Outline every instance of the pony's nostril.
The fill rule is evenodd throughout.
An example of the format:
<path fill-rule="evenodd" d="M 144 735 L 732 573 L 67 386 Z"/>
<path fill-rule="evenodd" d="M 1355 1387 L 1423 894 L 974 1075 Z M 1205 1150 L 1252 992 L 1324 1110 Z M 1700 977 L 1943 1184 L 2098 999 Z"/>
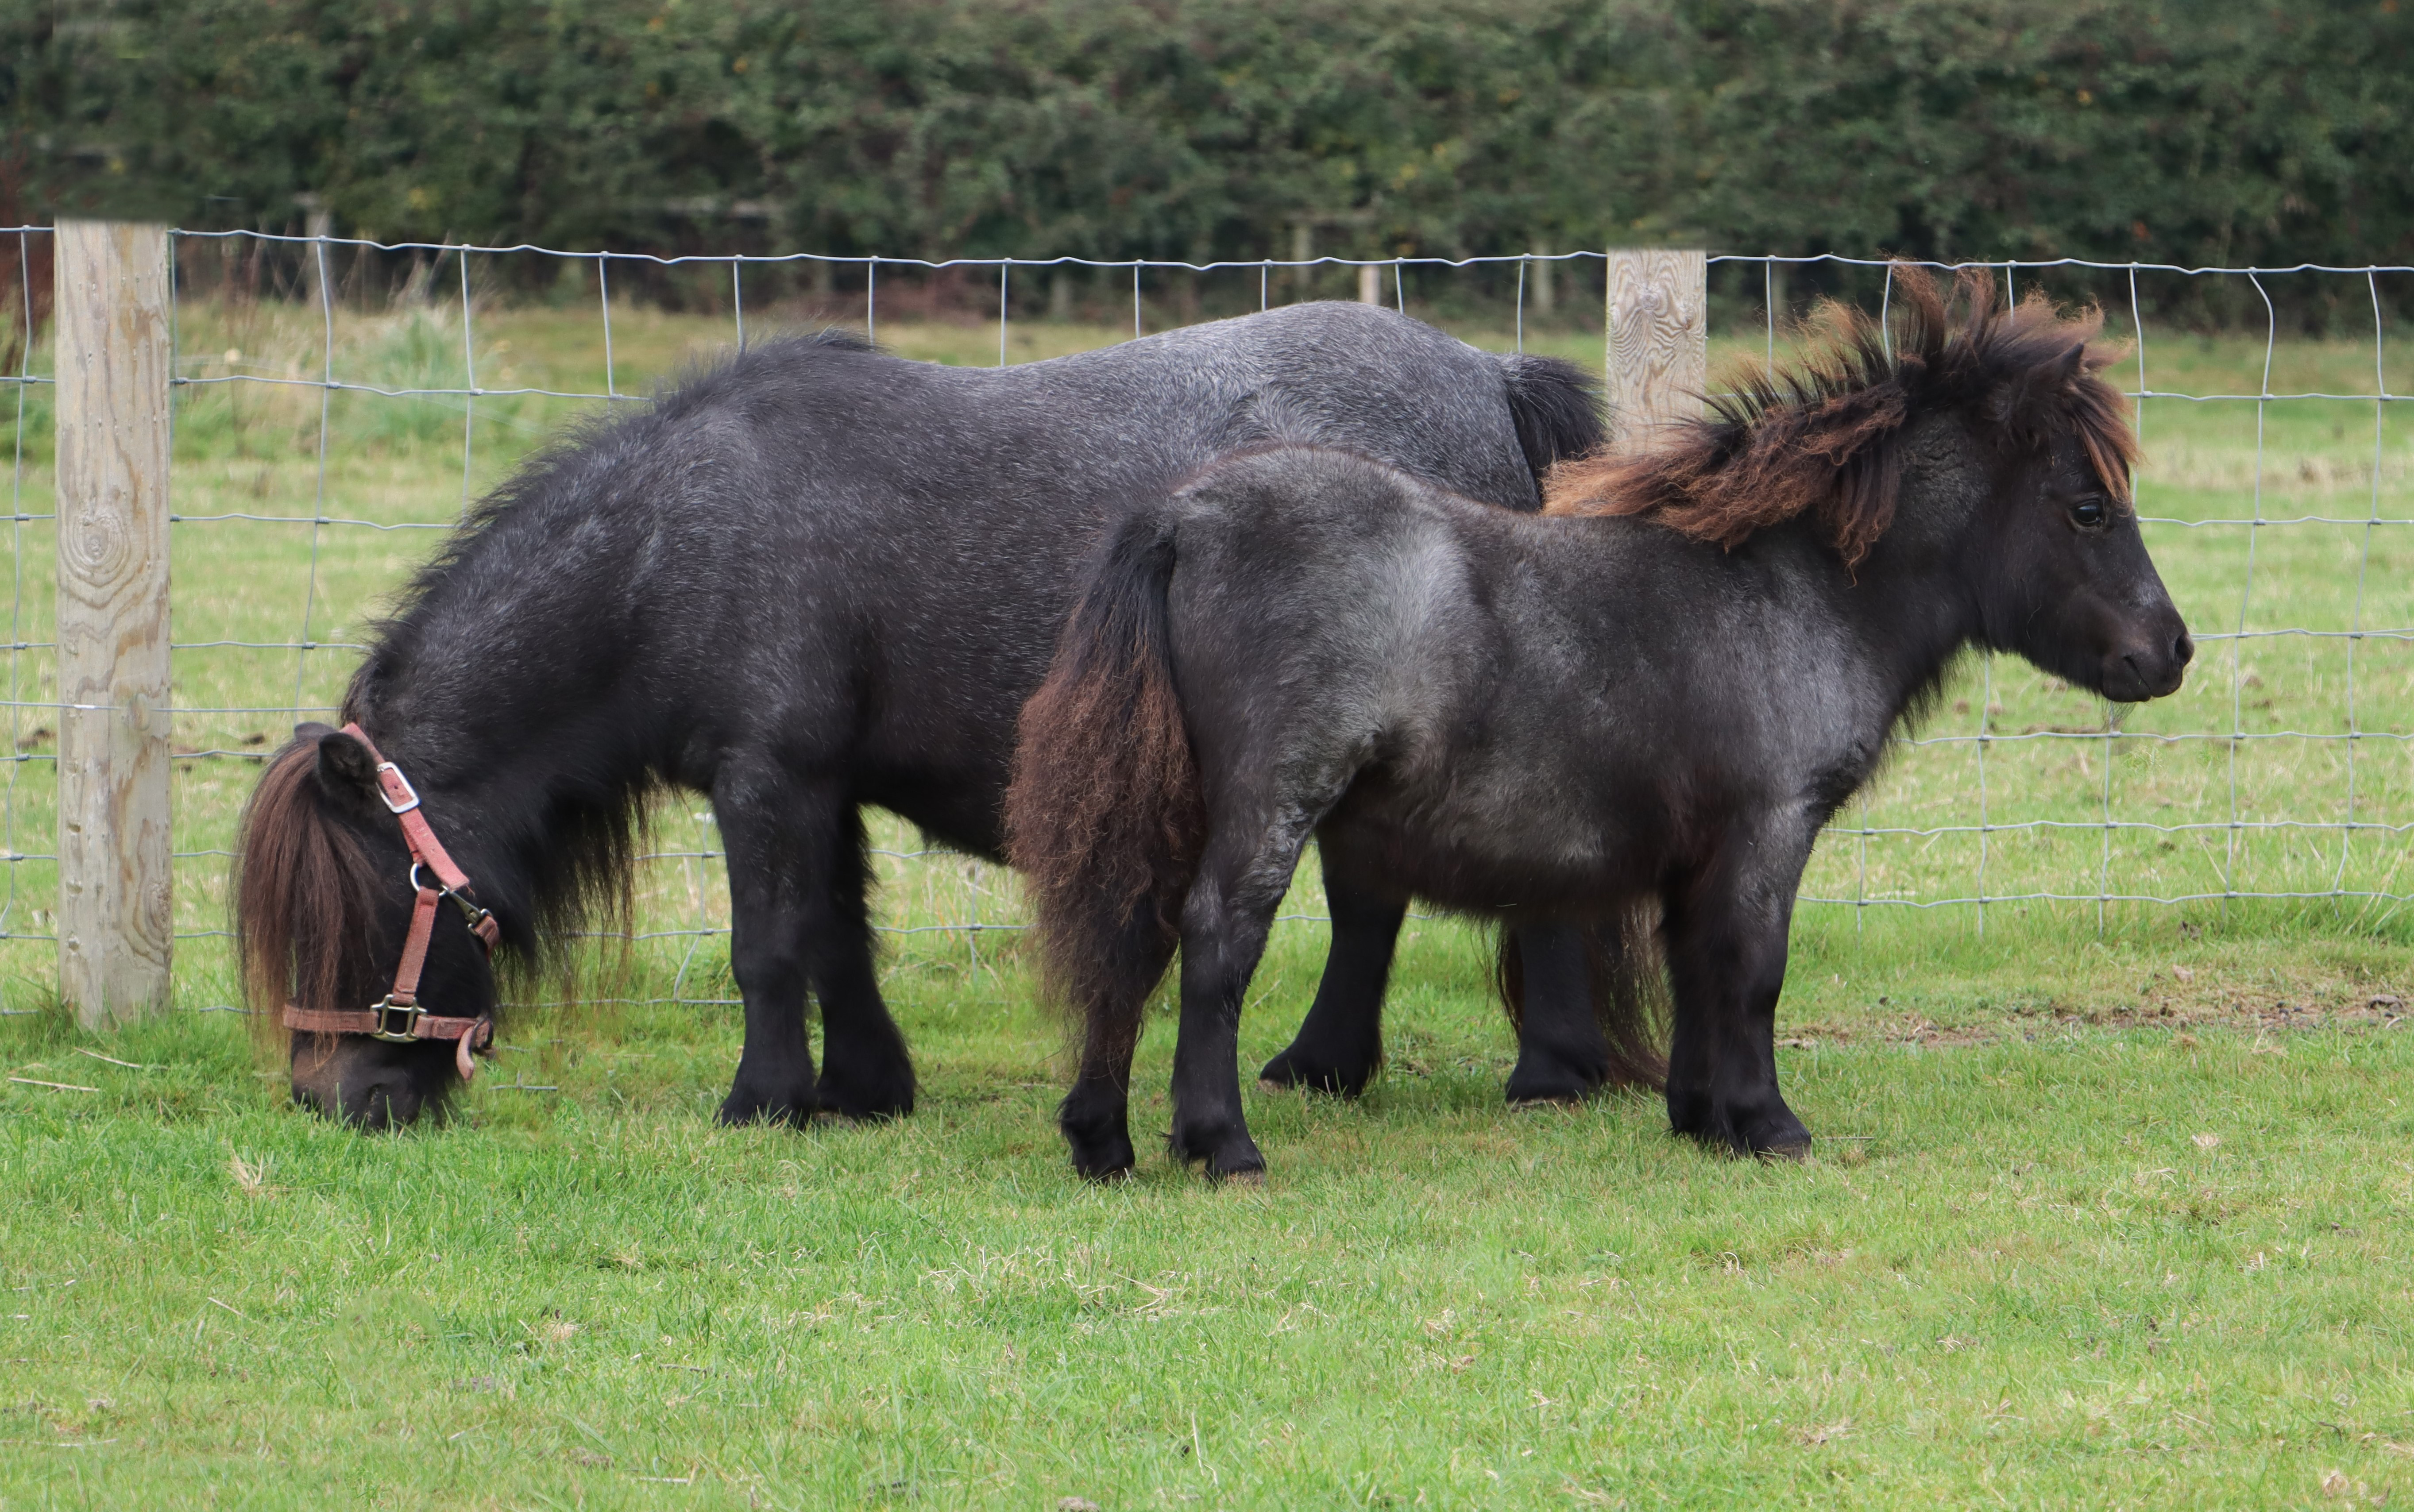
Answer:
<path fill-rule="evenodd" d="M 2177 665 L 2183 667 L 2192 660 L 2194 646 L 2192 637 L 2183 630 L 2174 642 L 2171 649 L 2172 659 Z"/>
<path fill-rule="evenodd" d="M 341 1100 L 350 1120 L 364 1130 L 380 1131 L 409 1125 L 416 1119 L 418 1101 L 406 1083 L 381 1076 L 344 1092 Z"/>

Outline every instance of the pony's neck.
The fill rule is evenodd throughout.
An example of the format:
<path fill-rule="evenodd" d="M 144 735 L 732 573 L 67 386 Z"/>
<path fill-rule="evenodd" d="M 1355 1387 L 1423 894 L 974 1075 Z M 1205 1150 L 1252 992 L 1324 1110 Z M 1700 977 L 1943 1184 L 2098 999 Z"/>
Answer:
<path fill-rule="evenodd" d="M 1979 606 L 1954 567 L 1949 551 L 1912 541 L 1885 541 L 1850 574 L 1836 567 L 1834 597 L 1885 701 L 1885 732 L 1890 734 L 1935 692 L 1960 652 L 1983 639 Z"/>
<path fill-rule="evenodd" d="M 472 679 L 431 679 L 408 667 L 363 681 L 347 704 L 347 716 L 357 719 L 419 791 L 429 823 L 516 943 L 530 943 L 538 918 L 577 912 L 579 896 L 593 891 L 600 875 L 624 865 L 631 827 L 658 774 L 629 722 L 605 719 L 599 705 L 567 705 L 539 690 L 519 698 L 510 690 L 462 686 Z"/>

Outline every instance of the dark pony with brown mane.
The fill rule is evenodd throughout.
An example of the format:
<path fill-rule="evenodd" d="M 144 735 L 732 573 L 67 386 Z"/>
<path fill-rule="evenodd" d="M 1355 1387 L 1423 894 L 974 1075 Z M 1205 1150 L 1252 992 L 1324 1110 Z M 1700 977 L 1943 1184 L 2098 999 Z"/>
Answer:
<path fill-rule="evenodd" d="M 1328 450 L 1276 448 L 1216 464 L 1162 505 L 1122 521 L 1096 556 L 1047 679 L 1025 710 L 1007 820 L 1011 854 L 1030 875 L 1047 980 L 1085 1026 L 1081 1063 L 1059 1118 L 1080 1172 L 1102 1178 L 1129 1169 L 1128 1075 L 1145 1001 L 1179 946 L 1181 1012 L 1173 1077 L 1172 1151 L 1223 1177 L 1263 1169 L 1244 1119 L 1234 1060 L 1240 1005 L 1306 839 L 1401 906 L 1410 897 L 1520 927 L 1548 921 L 1587 938 L 1602 1023 L 1580 1026 L 1626 1080 L 1662 1082 L 1674 1129 L 1736 1152 L 1800 1153 L 1811 1136 L 1779 1093 L 1772 1037 L 1797 880 L 1822 825 L 1878 768 L 1889 732 L 1925 704 L 1965 646 L 2003 649 L 2115 700 L 2146 700 L 2176 689 L 2193 646 L 2148 557 L 2128 501 L 2133 441 L 2089 313 L 2066 319 L 2039 298 L 2005 312 L 1980 273 L 1946 286 L 1902 267 L 1908 306 L 1891 333 L 1850 311 L 1830 311 L 1820 353 L 1792 372 L 1765 376 L 1645 450 L 1561 467 L 1542 518 L 1493 511 L 1364 458 Z M 1501 976 L 1533 988 L 1535 962 L 1506 953 Z M 1664 1000 L 1670 1038 L 1663 1063 L 1651 1008 Z"/>
<path fill-rule="evenodd" d="M 1646 451 L 1596 453 L 1557 466 L 1547 481 L 1546 512 L 1649 517 L 1694 538 L 1732 549 L 1761 530 L 1805 514 L 1811 516 L 1848 566 L 1858 564 L 1891 524 L 1901 485 L 1902 451 L 1891 441 L 1915 410 L 1957 403 L 1986 410 L 2009 444 L 2035 450 L 2064 435 L 2076 441 L 2109 500 L 2126 507 L 2137 450 L 2125 396 L 2098 375 L 2112 354 L 2098 349 L 2082 358 L 2079 378 L 2066 378 L 2052 365 L 2100 330 L 2100 312 L 2065 317 L 2037 293 L 2003 317 L 1981 319 L 1954 342 L 1945 289 L 1914 269 L 1900 277 L 1908 308 L 1903 351 L 1894 352 L 1888 331 L 1858 310 L 1829 303 L 1812 314 L 1810 357 L 1793 371 L 1758 370 L 1710 402 L 1710 415 Z M 1991 279 L 1984 270 L 1971 270 L 1954 286 L 1966 306 L 1982 307 L 1991 297 Z"/>
<path fill-rule="evenodd" d="M 1090 547 L 1112 523 L 1232 449 L 1289 442 L 1345 447 L 1507 511 L 1539 511 L 1542 473 L 1600 439 L 1598 409 L 1583 374 L 1555 360 L 1483 352 L 1397 314 L 1353 304 L 1307 304 L 1161 334 L 1089 353 L 993 370 L 900 361 L 842 333 L 771 342 L 571 436 L 537 457 L 478 511 L 379 627 L 343 712 L 417 789 L 421 813 L 502 931 L 495 963 L 448 907 L 433 919 L 416 1004 L 451 1024 L 492 1028 L 498 972 L 623 902 L 639 817 L 658 789 L 705 794 L 725 847 L 732 892 L 731 971 L 744 1001 L 745 1046 L 720 1116 L 727 1121 L 893 1117 L 914 1106 L 915 1071 L 878 987 L 862 808 L 900 813 L 936 843 L 996 859 L 1018 711 L 1043 676 Z M 234 914 L 251 998 L 271 1032 L 298 1017 L 291 1084 L 298 1099 L 373 1128 L 410 1121 L 454 1086 L 467 1044 L 319 1030 L 312 1024 L 361 1019 L 400 979 L 421 881 L 366 744 L 343 731 L 307 724 L 270 762 L 241 828 Z M 1333 961 L 1301 1039 L 1267 1075 L 1346 1092 L 1363 1085 L 1379 1058 L 1378 1013 L 1401 912 L 1334 868 Z M 1541 1085 L 1582 1092 L 1601 1070 L 1582 1060 L 1551 1063 Z M 1546 961 L 1580 956 L 1581 943 L 1545 930 L 1526 952 Z M 1589 1017 L 1580 998 L 1547 1000 L 1537 1022 Z"/>

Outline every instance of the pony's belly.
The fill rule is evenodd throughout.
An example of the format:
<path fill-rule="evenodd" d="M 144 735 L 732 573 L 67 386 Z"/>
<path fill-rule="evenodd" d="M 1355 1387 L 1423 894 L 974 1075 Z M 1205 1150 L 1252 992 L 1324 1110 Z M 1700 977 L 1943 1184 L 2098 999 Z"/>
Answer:
<path fill-rule="evenodd" d="M 1378 857 L 1385 883 L 1445 908 L 1481 913 L 1511 912 L 1585 912 L 1648 883 L 1630 857 L 1640 857 L 1644 848 L 1588 835 L 1537 831 L 1524 824 L 1458 832 L 1383 824 L 1353 828 L 1352 849 Z"/>
<path fill-rule="evenodd" d="M 863 785 L 858 791 L 858 801 L 887 809 L 912 823 L 934 842 L 993 862 L 1004 863 L 1004 844 L 999 817 L 1003 800 L 1003 788 L 978 781 L 942 776 L 928 776 L 920 779 L 902 779 Z"/>

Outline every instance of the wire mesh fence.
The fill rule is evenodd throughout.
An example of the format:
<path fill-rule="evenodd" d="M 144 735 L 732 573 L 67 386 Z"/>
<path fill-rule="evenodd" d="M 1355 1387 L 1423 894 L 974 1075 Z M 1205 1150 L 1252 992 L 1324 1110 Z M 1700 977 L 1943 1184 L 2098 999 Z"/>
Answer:
<path fill-rule="evenodd" d="M 1483 346 L 1545 351 L 1601 367 L 1602 256 L 1191 262 L 657 256 L 177 232 L 172 545 L 177 1001 L 191 1007 L 232 1004 L 225 883 L 236 817 L 261 759 L 298 720 L 332 716 L 380 607 L 485 490 L 566 422 L 645 397 L 660 381 L 780 328 L 850 323 L 901 354 L 967 363 L 1035 361 L 1181 323 L 1310 297 L 1378 299 Z M 2064 261 L 1992 265 L 2016 289 L 2096 303 L 2129 350 L 2120 361 L 2147 449 L 2138 493 L 2148 542 L 2201 648 L 2185 690 L 2155 704 L 2117 708 L 2009 659 L 1970 658 L 1924 721 L 1900 734 L 1886 774 L 1830 826 L 1805 879 L 1804 907 L 1863 920 L 1894 910 L 1974 929 L 2006 908 L 2101 930 L 2146 913 L 2319 909 L 2354 926 L 2383 927 L 2414 892 L 2399 879 L 2414 803 L 2414 600 L 2409 600 L 2412 456 L 2392 430 L 2394 301 L 2414 292 L 2409 268 L 2184 269 Z M 11 1009 L 50 982 L 56 780 L 50 406 L 36 291 L 46 230 L 17 228 L 15 242 L 6 768 L 0 934 Z M 661 807 L 641 866 L 633 939 L 660 967 L 633 994 L 644 1001 L 726 1001 L 726 882 L 708 807 L 692 796 Z M 1020 927 L 1012 879 L 884 819 L 873 829 L 885 929 L 900 963 L 979 965 Z M 1713 256 L 1712 361 L 1781 360 L 1814 294 L 1890 307 L 1893 274 L 1877 261 Z M 1309 867 L 1285 919 L 1312 928 L 1322 904 Z M 2227 303 L 2234 319 L 2209 328 L 2201 312 Z"/>

